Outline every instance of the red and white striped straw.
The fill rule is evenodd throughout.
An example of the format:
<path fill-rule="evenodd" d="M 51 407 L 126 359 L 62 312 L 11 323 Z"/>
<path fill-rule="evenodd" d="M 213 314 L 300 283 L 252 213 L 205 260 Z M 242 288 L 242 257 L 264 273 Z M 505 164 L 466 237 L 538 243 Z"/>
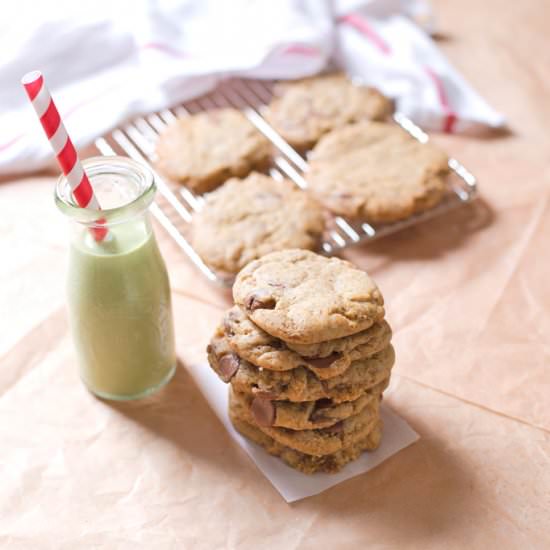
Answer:
<path fill-rule="evenodd" d="M 101 210 L 100 206 L 89 180 L 78 157 L 77 152 L 67 132 L 52 98 L 45 84 L 43 76 L 40 71 L 32 71 L 23 76 L 21 81 L 32 104 L 62 170 L 68 182 L 75 200 L 80 207 Z M 92 232 L 97 241 L 104 239 L 107 233 L 107 228 L 101 227 L 93 227 Z M 105 221 L 101 219 L 96 222 L 100 224 Z"/>

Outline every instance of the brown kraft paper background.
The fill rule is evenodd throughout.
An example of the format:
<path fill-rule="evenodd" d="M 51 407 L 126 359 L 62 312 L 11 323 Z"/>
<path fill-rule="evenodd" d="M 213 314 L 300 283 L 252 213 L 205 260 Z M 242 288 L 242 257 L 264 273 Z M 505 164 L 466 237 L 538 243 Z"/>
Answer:
<path fill-rule="evenodd" d="M 507 115 L 512 133 L 484 138 L 438 136 L 434 138 L 479 178 L 481 196 L 474 204 L 395 236 L 348 251 L 344 256 L 371 272 L 386 297 L 389 320 L 394 328 L 397 363 L 388 404 L 421 435 L 421 440 L 366 474 L 289 506 L 228 436 L 185 370 L 187 363 L 203 361 L 206 344 L 230 297 L 207 284 L 159 228 L 157 234 L 171 274 L 180 364 L 173 382 L 149 401 L 111 405 L 92 398 L 79 382 L 63 305 L 67 230 L 52 201 L 53 176 L 0 183 L 0 546 L 12 549 L 45 548 L 279 548 L 292 549 L 345 548 L 367 545 L 384 548 L 550 548 L 550 163 L 550 76 L 546 69 L 550 44 L 544 22 L 550 19 L 550 7 L 542 0 L 507 4 L 505 11 L 498 0 L 453 2 L 433 1 L 444 37 L 439 46 L 492 105 Z M 517 41 L 510 29 L 523 29 Z"/>

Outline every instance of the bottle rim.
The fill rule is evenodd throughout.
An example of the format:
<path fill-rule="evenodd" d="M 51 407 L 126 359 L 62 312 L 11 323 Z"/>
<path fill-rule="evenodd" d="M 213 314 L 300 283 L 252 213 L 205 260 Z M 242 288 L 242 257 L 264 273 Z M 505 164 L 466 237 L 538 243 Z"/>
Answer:
<path fill-rule="evenodd" d="M 98 156 L 88 158 L 82 161 L 83 168 L 87 175 L 93 188 L 93 181 L 96 176 L 110 174 L 132 179 L 136 185 L 139 191 L 136 197 L 124 204 L 113 208 L 103 209 L 82 208 L 75 201 L 68 181 L 64 175 L 60 176 L 57 181 L 54 194 L 55 203 L 61 212 L 76 222 L 92 227 L 111 225 L 125 222 L 141 214 L 150 206 L 156 190 L 155 179 L 151 170 L 145 165 L 127 157 L 117 156 Z M 97 223 L 100 218 L 102 223 Z"/>

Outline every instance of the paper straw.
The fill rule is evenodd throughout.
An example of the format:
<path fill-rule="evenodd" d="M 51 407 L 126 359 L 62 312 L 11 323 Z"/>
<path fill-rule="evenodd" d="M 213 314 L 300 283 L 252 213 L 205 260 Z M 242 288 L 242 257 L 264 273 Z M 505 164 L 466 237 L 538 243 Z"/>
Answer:
<path fill-rule="evenodd" d="M 67 132 L 52 98 L 45 84 L 43 76 L 40 71 L 33 71 L 24 75 L 21 81 L 38 117 L 64 175 L 68 182 L 75 200 L 80 207 L 100 210 L 101 208 L 88 178 L 78 157 L 77 152 Z M 108 231 L 106 227 L 91 227 L 95 240 L 100 241 L 104 239 Z M 96 223 L 104 223 L 105 219 L 99 219 Z"/>

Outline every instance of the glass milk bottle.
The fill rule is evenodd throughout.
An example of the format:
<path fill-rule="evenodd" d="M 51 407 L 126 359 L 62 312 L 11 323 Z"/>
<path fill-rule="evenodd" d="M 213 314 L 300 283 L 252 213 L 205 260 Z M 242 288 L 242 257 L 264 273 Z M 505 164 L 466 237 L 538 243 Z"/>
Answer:
<path fill-rule="evenodd" d="M 135 399 L 150 394 L 168 382 L 175 372 L 176 362 L 169 281 L 165 264 L 158 248 L 151 224 L 148 210 L 155 193 L 154 177 L 146 167 L 130 159 L 112 156 L 91 158 L 84 161 L 83 166 L 102 207 L 101 211 L 80 208 L 75 203 L 66 177 L 58 179 L 55 196 L 57 206 L 71 221 L 71 240 L 67 283 L 69 319 L 78 360 L 81 378 L 90 391 L 102 398 L 118 400 Z M 103 239 L 97 237 L 97 219 L 101 219 L 108 232 Z"/>

